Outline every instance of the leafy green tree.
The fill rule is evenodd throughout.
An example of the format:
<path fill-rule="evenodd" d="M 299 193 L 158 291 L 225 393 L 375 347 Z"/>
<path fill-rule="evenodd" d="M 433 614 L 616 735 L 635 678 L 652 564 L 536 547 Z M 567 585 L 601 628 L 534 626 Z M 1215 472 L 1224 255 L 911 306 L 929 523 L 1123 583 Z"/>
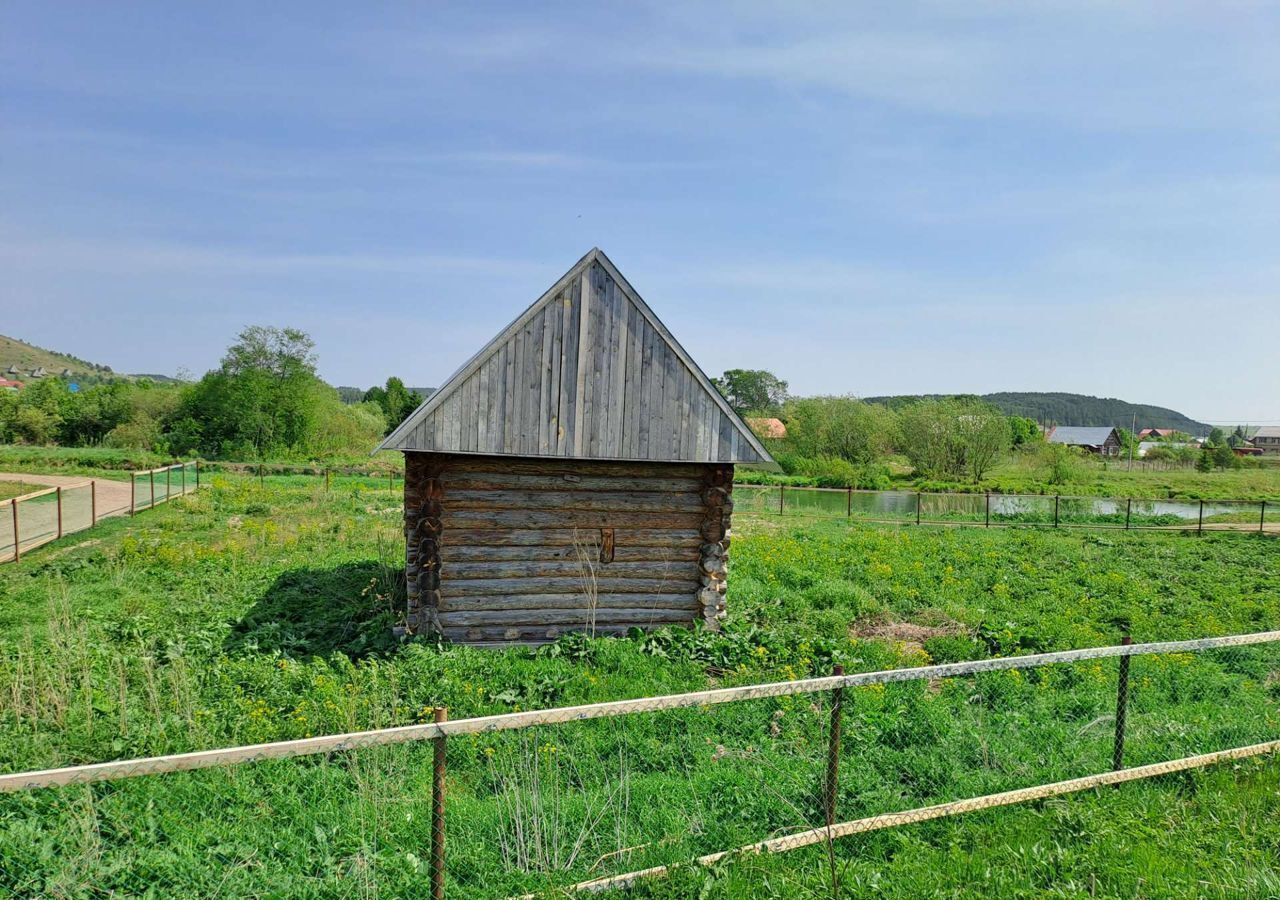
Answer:
<path fill-rule="evenodd" d="M 829 396 L 789 400 L 783 411 L 786 421 L 788 442 L 795 451 L 806 457 L 837 457 L 858 465 L 865 465 L 892 451 L 896 435 L 896 417 L 892 411 L 877 404 L 870 404 L 851 397 L 833 397 Z"/>
<path fill-rule="evenodd" d="M 177 416 L 201 422 L 201 448 L 207 455 L 229 457 L 245 456 L 262 457 L 278 452 L 303 451 L 315 427 L 326 396 L 337 392 L 317 378 L 313 343 L 305 333 L 291 328 L 280 329 L 255 326 L 244 329 L 223 358 L 220 368 L 210 372 L 188 390 Z"/>
<path fill-rule="evenodd" d="M 1031 418 L 1020 416 L 1009 416 L 1009 423 L 1013 446 L 1019 447 L 1044 442 L 1043 433 L 1037 421 Z"/>
<path fill-rule="evenodd" d="M 968 478 L 978 482 L 1011 444 L 1012 439 L 1007 418 L 995 408 L 983 403 L 951 399 L 921 401 L 904 407 L 899 411 L 899 424 L 903 450 L 919 473 L 932 477 Z"/>
<path fill-rule="evenodd" d="M 364 394 L 363 401 L 378 404 L 387 425 L 387 432 L 399 426 L 422 402 L 420 395 L 408 390 L 400 378 L 392 376 L 387 381 L 385 387 L 374 386 Z"/>
<path fill-rule="evenodd" d="M 754 370 L 733 369 L 724 372 L 722 377 L 711 380 L 731 407 L 740 414 L 753 413 L 761 415 L 776 415 L 787 398 L 788 383 L 765 370 Z"/>

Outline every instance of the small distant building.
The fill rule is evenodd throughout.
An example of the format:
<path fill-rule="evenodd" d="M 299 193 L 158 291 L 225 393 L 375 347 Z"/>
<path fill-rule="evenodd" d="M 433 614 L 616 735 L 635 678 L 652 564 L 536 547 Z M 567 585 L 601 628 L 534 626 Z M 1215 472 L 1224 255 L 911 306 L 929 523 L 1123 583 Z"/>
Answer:
<path fill-rule="evenodd" d="M 1259 427 L 1252 437 L 1251 442 L 1256 449 L 1266 454 L 1280 454 L 1280 426 L 1271 425 Z"/>
<path fill-rule="evenodd" d="M 37 367 L 29 373 L 29 378 L 36 379 L 46 377 L 48 373 L 44 367 Z"/>
<path fill-rule="evenodd" d="M 1169 437 L 1177 433 L 1175 429 L 1146 428 L 1137 433 L 1140 440 L 1155 440 Z"/>
<path fill-rule="evenodd" d="M 1077 447 L 1104 457 L 1115 457 L 1121 454 L 1121 442 L 1116 428 L 1107 426 L 1058 426 L 1051 429 L 1046 436 L 1046 440 L 1050 443 Z"/>
<path fill-rule="evenodd" d="M 757 436 L 764 439 L 784 439 L 787 433 L 786 426 L 779 418 L 746 418 L 746 423 Z"/>

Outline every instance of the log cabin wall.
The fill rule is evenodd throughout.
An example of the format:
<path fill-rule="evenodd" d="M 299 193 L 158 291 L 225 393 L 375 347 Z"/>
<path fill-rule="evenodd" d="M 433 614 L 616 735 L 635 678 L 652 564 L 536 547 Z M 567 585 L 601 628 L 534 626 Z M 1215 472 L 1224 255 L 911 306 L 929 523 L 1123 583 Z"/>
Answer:
<path fill-rule="evenodd" d="M 567 460 L 406 452 L 405 509 L 409 629 L 468 643 L 544 643 L 568 631 L 587 631 L 598 635 L 625 634 L 630 628 L 691 623 L 699 618 L 714 628 L 723 615 L 732 497 L 733 465 L 623 461 Z"/>

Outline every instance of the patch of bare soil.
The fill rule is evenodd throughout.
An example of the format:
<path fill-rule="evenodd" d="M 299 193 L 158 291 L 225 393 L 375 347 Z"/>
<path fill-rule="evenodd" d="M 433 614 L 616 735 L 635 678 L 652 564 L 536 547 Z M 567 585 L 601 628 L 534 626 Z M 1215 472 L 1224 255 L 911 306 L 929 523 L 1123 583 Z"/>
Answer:
<path fill-rule="evenodd" d="M 941 621 L 935 624 L 929 624 L 891 621 L 882 619 L 854 622 L 849 627 L 849 637 L 856 639 L 873 639 L 887 641 L 902 645 L 905 650 L 921 650 L 925 641 L 936 637 L 964 635 L 968 630 L 962 624 L 940 616 Z"/>

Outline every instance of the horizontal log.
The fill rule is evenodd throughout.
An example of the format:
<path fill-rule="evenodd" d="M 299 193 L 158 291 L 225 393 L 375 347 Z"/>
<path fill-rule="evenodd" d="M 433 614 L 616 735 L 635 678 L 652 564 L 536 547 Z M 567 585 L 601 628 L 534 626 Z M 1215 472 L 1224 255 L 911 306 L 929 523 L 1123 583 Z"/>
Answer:
<path fill-rule="evenodd" d="M 446 507 L 442 519 L 446 534 L 450 528 L 463 529 L 572 527 L 593 529 L 630 526 L 647 528 L 696 529 L 702 521 L 701 513 L 600 511 L 594 510 L 456 510 Z"/>
<path fill-rule="evenodd" d="M 574 546 L 519 546 L 458 545 L 445 540 L 440 547 L 441 562 L 450 563 L 480 561 L 531 561 L 576 560 L 577 554 Z M 633 546 L 615 543 L 614 562 L 649 561 L 669 561 L 676 562 L 697 561 L 700 557 L 700 548 L 691 538 L 682 545 L 641 545 Z M 452 532 L 451 539 L 457 534 Z"/>
<path fill-rule="evenodd" d="M 486 456 L 459 456 L 445 458 L 445 477 L 460 473 L 503 473 L 556 475 L 644 477 L 650 475 L 654 477 L 684 477 L 701 479 L 709 466 L 704 464 L 659 462 L 639 460 L 635 461 L 612 462 L 589 460 L 540 459 Z M 410 465 L 414 465 L 411 452 L 406 454 Z"/>
<path fill-rule="evenodd" d="M 541 593 L 557 593 L 573 595 L 584 594 L 583 578 L 577 576 L 567 577 L 544 577 L 477 579 L 450 581 L 446 579 L 442 591 L 447 597 L 458 597 L 498 594 Z M 599 594 L 614 593 L 688 593 L 691 597 L 699 586 L 697 579 L 683 578 L 658 579 L 646 578 L 596 578 L 596 589 Z"/>
<path fill-rule="evenodd" d="M 564 634 L 572 632 L 583 632 L 588 630 L 585 624 L 576 626 L 554 626 L 541 627 L 499 626 L 495 627 L 465 626 L 443 627 L 445 638 L 455 642 L 498 645 L 531 643 L 536 644 L 552 641 Z M 633 628 L 644 628 L 639 625 L 598 625 L 591 631 L 596 636 L 624 636 Z"/>
<path fill-rule="evenodd" d="M 552 625 L 586 625 L 591 621 L 592 613 L 584 608 L 488 610 L 440 612 L 441 627 L 454 627 L 463 625 L 544 627 Z M 635 625 L 691 621 L 695 616 L 694 609 L 680 610 L 657 608 L 639 609 L 638 608 L 596 608 L 594 615 L 596 624 L 617 625 Z"/>
<path fill-rule="evenodd" d="M 580 529 L 568 528 L 495 528 L 491 527 L 463 528 L 455 524 L 442 535 L 441 552 L 446 553 L 450 547 L 475 546 L 498 547 L 535 546 L 543 547 L 564 546 L 571 548 L 574 544 L 598 535 L 584 535 Z M 698 546 L 704 541 L 696 528 L 646 528 L 638 526 L 620 526 L 615 523 L 610 526 L 616 529 L 616 547 L 630 545 L 645 546 Z"/>
<path fill-rule="evenodd" d="M 578 473 L 566 474 L 522 474 L 502 471 L 488 472 L 446 472 L 442 479 L 446 493 L 471 490 L 636 491 L 688 493 L 700 493 L 703 484 L 701 478 L 683 477 L 669 477 L 665 475 L 599 476 Z"/>
<path fill-rule="evenodd" d="M 603 510 L 673 512 L 700 512 L 703 508 L 702 498 L 696 493 L 606 491 L 582 491 L 466 490 L 445 493 L 443 500 L 446 511 L 501 509 L 510 510 Z"/>
<path fill-rule="evenodd" d="M 576 560 L 456 562 L 441 566 L 442 581 L 449 582 L 460 580 L 495 578 L 512 578 L 546 576 L 574 576 L 585 579 L 593 570 L 597 578 L 626 576 L 652 578 L 677 577 L 684 579 L 697 579 L 701 571 L 696 563 L 688 562 L 683 563 L 657 560 L 630 562 L 618 562 L 615 555 L 615 561 L 610 563 L 596 562 L 584 565 Z"/>
<path fill-rule="evenodd" d="M 440 610 L 448 612 L 459 611 L 522 609 L 548 609 L 585 608 L 585 598 L 568 594 L 557 593 L 553 594 L 530 594 L 486 595 L 474 597 L 445 597 L 441 602 Z M 698 611 L 701 607 L 696 594 L 677 593 L 669 594 L 633 594 L 602 594 L 597 597 L 597 608 L 643 608 Z"/>

